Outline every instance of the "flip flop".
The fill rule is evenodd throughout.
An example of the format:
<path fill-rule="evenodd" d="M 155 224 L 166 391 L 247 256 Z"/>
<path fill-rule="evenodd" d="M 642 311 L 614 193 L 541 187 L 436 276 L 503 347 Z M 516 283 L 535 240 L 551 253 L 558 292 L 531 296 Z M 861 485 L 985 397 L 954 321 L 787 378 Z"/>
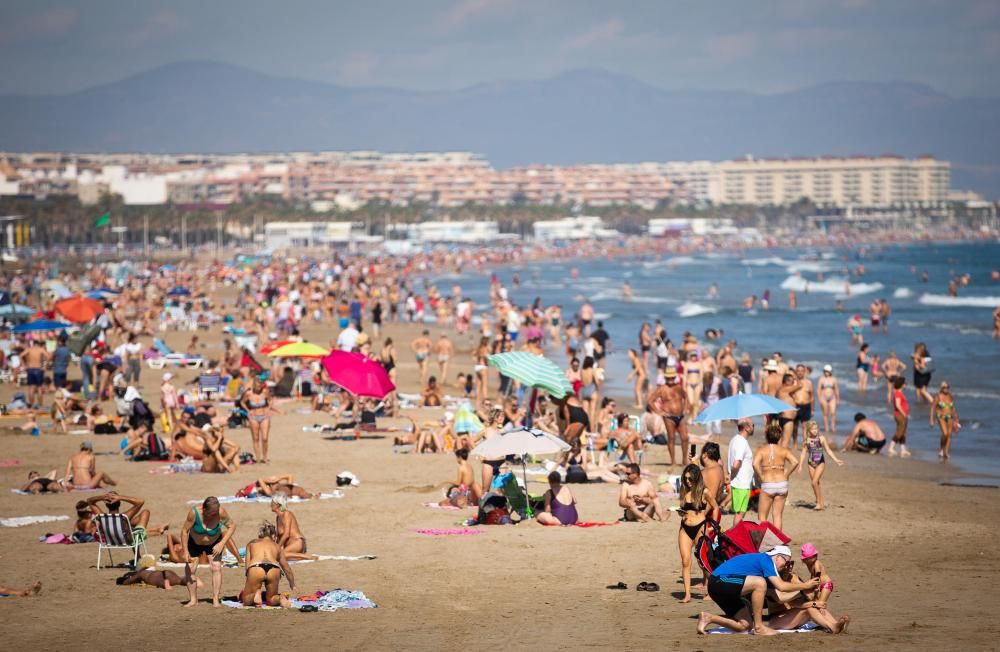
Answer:
<path fill-rule="evenodd" d="M 647 583 L 644 590 L 650 592 L 657 592 L 661 589 L 660 588 L 657 583 L 652 582 L 648 583 Z"/>
<path fill-rule="evenodd" d="M 629 587 L 623 582 L 619 581 L 616 585 L 609 585 L 605 588 L 612 590 L 625 590 Z"/>
<path fill-rule="evenodd" d="M 305 605 L 301 607 L 300 606 L 299 611 L 302 612 L 318 612 L 318 607 L 314 605 Z"/>
<path fill-rule="evenodd" d="M 646 591 L 648 586 L 648 583 L 643 581 L 639 583 L 636 587 L 637 592 L 638 591 Z"/>

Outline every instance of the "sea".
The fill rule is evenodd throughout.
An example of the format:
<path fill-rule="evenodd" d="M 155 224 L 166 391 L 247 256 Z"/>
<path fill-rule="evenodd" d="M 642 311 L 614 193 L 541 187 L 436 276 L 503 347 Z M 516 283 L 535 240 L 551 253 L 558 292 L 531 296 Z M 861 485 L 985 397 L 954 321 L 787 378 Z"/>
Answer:
<path fill-rule="evenodd" d="M 949 381 L 963 429 L 953 437 L 951 464 L 964 471 L 1000 478 L 1000 456 L 996 451 L 1000 413 L 1000 341 L 992 340 L 992 312 L 1000 303 L 1000 282 L 991 281 L 991 272 L 1000 266 L 1000 242 L 860 246 L 845 248 L 743 250 L 739 252 L 608 259 L 569 259 L 457 274 L 439 275 L 430 279 L 446 295 L 456 283 L 480 310 L 489 305 L 489 275 L 495 272 L 517 306 L 527 306 L 539 297 L 544 305 L 561 305 L 564 319 L 570 319 L 587 299 L 611 336 L 611 354 L 607 362 L 608 392 L 618 397 L 632 397 L 627 348 L 639 350 L 638 335 L 642 323 L 661 319 L 676 344 L 689 331 L 714 350 L 716 344 L 704 339 L 706 328 L 724 331 L 723 341 L 737 340 L 737 353 L 748 352 L 757 367 L 761 358 L 780 350 L 786 361 L 811 366 L 814 382 L 825 364 L 831 364 L 841 386 L 842 403 L 838 410 L 838 444 L 849 431 L 858 410 L 877 420 L 890 438 L 895 428 L 883 381 L 858 393 L 855 366 L 857 346 L 852 344 L 846 321 L 857 312 L 865 319 L 864 339 L 883 359 L 892 350 L 907 364 L 907 390 L 912 410 L 907 441 L 915 457 L 936 461 L 939 438 L 938 427 L 928 427 L 929 406 L 914 402 L 910 357 L 916 342 L 925 342 L 932 358 L 932 395 L 942 380 Z M 892 310 L 888 334 L 871 332 L 868 307 L 873 298 L 886 298 Z M 770 293 L 769 309 L 743 309 L 744 298 Z M 948 280 L 968 274 L 971 281 L 949 297 Z M 563 368 L 567 362 L 562 348 L 551 347 L 546 354 Z M 798 308 L 789 309 L 789 289 L 797 292 Z M 622 294 L 625 281 L 631 286 L 631 300 Z M 855 274 L 863 264 L 864 275 Z"/>

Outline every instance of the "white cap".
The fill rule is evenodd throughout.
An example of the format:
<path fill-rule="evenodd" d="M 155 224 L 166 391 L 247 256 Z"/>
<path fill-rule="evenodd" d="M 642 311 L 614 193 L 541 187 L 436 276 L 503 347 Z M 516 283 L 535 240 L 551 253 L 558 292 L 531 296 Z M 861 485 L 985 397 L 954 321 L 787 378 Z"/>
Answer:
<path fill-rule="evenodd" d="M 825 372 L 832 372 L 833 370 L 832 366 L 828 364 L 826 365 L 824 365 L 823 370 Z"/>
<path fill-rule="evenodd" d="M 167 372 L 163 374 L 162 378 L 163 382 L 167 382 L 171 380 L 173 378 L 173 374 L 171 372 Z"/>
<path fill-rule="evenodd" d="M 766 553 L 771 557 L 779 555 L 784 556 L 791 558 L 792 556 L 791 550 L 786 546 L 780 545 L 773 548 Z"/>
<path fill-rule="evenodd" d="M 778 366 L 778 362 L 773 359 L 769 359 L 765 365 L 764 369 L 767 371 L 778 371 L 779 367 Z"/>

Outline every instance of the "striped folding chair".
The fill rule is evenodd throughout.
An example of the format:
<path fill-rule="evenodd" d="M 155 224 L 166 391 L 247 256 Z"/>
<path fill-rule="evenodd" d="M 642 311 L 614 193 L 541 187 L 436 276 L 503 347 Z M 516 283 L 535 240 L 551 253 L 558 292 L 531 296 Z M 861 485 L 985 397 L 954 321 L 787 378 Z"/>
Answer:
<path fill-rule="evenodd" d="M 114 566 L 111 550 L 115 549 L 132 550 L 133 558 L 132 566 L 136 568 L 140 548 L 146 553 L 146 536 L 145 529 L 133 530 L 127 516 L 119 513 L 109 514 L 100 514 L 94 517 L 97 528 L 97 540 L 99 544 L 97 563 L 98 570 L 100 570 L 103 553 L 107 549 L 109 561 L 109 565 Z"/>
<path fill-rule="evenodd" d="M 198 379 L 199 395 L 205 400 L 211 400 L 214 395 L 219 395 L 224 391 L 225 387 L 222 382 L 221 374 L 217 373 L 202 373 Z"/>

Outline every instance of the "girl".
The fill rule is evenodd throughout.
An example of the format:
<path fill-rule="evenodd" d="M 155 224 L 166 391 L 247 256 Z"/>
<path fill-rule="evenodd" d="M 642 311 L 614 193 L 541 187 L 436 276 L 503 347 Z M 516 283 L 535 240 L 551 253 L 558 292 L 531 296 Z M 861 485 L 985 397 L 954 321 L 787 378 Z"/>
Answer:
<path fill-rule="evenodd" d="M 803 462 L 808 464 L 810 478 L 816 499 L 815 510 L 819 511 L 824 509 L 824 501 L 820 482 L 825 469 L 825 455 L 829 455 L 839 467 L 843 465 L 843 461 L 837 458 L 830 446 L 826 438 L 819 433 L 819 425 L 814 421 L 808 421 L 805 425 L 805 436 L 803 448 L 800 456 L 798 472 L 801 473 L 804 467 Z"/>
<path fill-rule="evenodd" d="M 684 588 L 684 595 L 680 602 L 686 603 L 691 601 L 691 575 L 693 548 L 698 536 L 702 531 L 709 515 L 715 512 L 718 508 L 715 498 L 705 485 L 700 467 L 693 463 L 687 465 L 682 472 L 680 498 L 681 503 L 678 512 L 681 517 L 681 522 L 678 534 L 678 547 L 682 564 L 682 573 Z"/>
<path fill-rule="evenodd" d="M 687 419 L 689 424 L 692 424 L 695 416 L 700 412 L 701 404 L 702 382 L 703 365 L 702 365 L 697 351 L 690 351 L 682 364 L 684 372 L 684 384 L 687 395 L 687 402 L 688 412 Z"/>
<path fill-rule="evenodd" d="M 823 415 L 823 432 L 836 433 L 836 413 L 840 400 L 839 383 L 833 374 L 833 370 L 832 366 L 828 364 L 823 367 L 823 376 L 818 380 L 819 400 Z"/>
<path fill-rule="evenodd" d="M 929 426 L 933 427 L 936 416 L 941 433 L 939 457 L 946 461 L 950 455 L 950 446 L 952 435 L 958 430 L 958 416 L 953 397 L 950 393 L 948 382 L 942 382 L 938 393 L 932 401 L 929 419 Z"/>
<path fill-rule="evenodd" d="M 825 617 L 822 622 L 816 623 L 828 630 L 835 632 L 841 632 L 845 629 L 848 621 L 838 620 L 832 616 L 828 610 L 828 604 L 834 588 L 834 584 L 825 567 L 818 557 L 818 551 L 812 543 L 806 543 L 801 546 L 800 556 L 810 573 L 810 578 L 819 578 L 821 583 L 818 589 L 807 597 L 812 598 L 811 602 L 806 602 L 804 606 L 814 607 Z"/>
<path fill-rule="evenodd" d="M 644 398 L 648 389 L 648 384 L 646 360 L 648 357 L 648 349 L 644 351 L 643 356 L 641 359 L 634 349 L 629 349 L 628 354 L 632 369 L 628 374 L 627 379 L 635 378 L 634 392 L 635 398 L 634 408 L 641 408 L 644 404 Z"/>

